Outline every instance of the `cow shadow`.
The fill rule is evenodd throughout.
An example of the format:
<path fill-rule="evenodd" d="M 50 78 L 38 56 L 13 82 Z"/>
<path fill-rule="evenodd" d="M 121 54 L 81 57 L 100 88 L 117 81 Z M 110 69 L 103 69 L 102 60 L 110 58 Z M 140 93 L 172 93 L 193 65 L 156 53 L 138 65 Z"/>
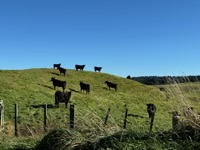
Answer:
<path fill-rule="evenodd" d="M 109 89 L 108 87 L 101 87 L 105 90 L 112 91 L 116 91 L 112 88 Z"/>
<path fill-rule="evenodd" d="M 38 108 L 45 108 L 46 104 L 37 104 L 33 105 L 27 105 L 27 107 Z M 56 106 L 52 104 L 47 104 L 47 108 L 56 108 Z"/>
<path fill-rule="evenodd" d="M 139 118 L 143 118 L 145 117 L 135 114 L 128 114 L 128 116 Z"/>
<path fill-rule="evenodd" d="M 51 75 L 55 75 L 59 76 L 61 74 L 53 72 L 50 71 L 49 73 L 53 74 Z"/>
<path fill-rule="evenodd" d="M 70 88 L 68 89 L 73 92 L 79 93 L 81 92 L 74 89 Z"/>
<path fill-rule="evenodd" d="M 109 90 L 109 88 L 105 87 L 101 87 L 105 90 Z"/>
<path fill-rule="evenodd" d="M 54 91 L 54 88 L 50 86 L 42 84 L 37 84 L 46 88 L 53 89 Z"/>
<path fill-rule="evenodd" d="M 72 90 L 70 91 L 74 92 L 82 94 L 86 94 L 84 92 L 75 90 L 76 89 L 69 88 L 69 90 Z"/>

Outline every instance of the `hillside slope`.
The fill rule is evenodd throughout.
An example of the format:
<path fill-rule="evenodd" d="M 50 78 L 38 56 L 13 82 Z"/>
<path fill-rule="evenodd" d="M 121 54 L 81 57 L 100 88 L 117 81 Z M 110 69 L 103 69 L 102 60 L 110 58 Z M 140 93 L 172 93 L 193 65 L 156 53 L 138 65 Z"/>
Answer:
<path fill-rule="evenodd" d="M 72 91 L 72 96 L 69 104 L 75 104 L 75 108 L 76 122 L 80 123 L 78 118 L 82 116 L 84 121 L 92 117 L 92 113 L 104 120 L 108 108 L 111 108 L 109 124 L 110 122 L 122 127 L 125 111 L 125 105 L 130 115 L 138 117 L 128 117 L 128 128 L 144 128 L 144 130 L 148 130 L 149 124 L 149 120 L 147 115 L 146 106 L 147 103 L 154 103 L 157 107 L 154 129 L 156 130 L 165 129 L 171 129 L 171 115 L 170 113 L 173 109 L 172 105 L 176 105 L 175 102 L 169 102 L 166 98 L 166 94 L 155 87 L 151 86 L 147 86 L 135 81 L 104 73 L 99 72 L 79 71 L 68 69 L 65 78 L 63 75 L 59 75 L 59 71 L 55 69 L 40 68 L 38 69 L 16 70 L 0 70 L 0 99 L 4 100 L 5 106 L 5 118 L 7 122 L 12 122 L 9 120 L 13 120 L 14 105 L 16 102 L 19 106 L 20 123 L 24 123 L 29 124 L 29 122 L 42 122 L 42 112 L 41 108 L 36 109 L 28 106 L 43 104 L 50 104 L 54 105 L 54 97 L 55 91 L 52 84 L 50 81 L 52 77 L 65 81 L 67 81 L 67 87 L 66 91 Z M 60 108 L 53 109 L 49 110 L 49 124 L 55 124 L 61 118 L 62 122 L 67 122 L 68 120 L 67 116 L 69 109 L 65 109 L 64 104 L 60 104 Z M 90 84 L 90 94 L 81 93 L 79 85 L 80 81 Z M 112 88 L 110 91 L 105 83 L 106 80 L 118 83 L 118 90 L 116 93 Z M 62 88 L 58 87 L 56 90 L 62 91 Z"/>

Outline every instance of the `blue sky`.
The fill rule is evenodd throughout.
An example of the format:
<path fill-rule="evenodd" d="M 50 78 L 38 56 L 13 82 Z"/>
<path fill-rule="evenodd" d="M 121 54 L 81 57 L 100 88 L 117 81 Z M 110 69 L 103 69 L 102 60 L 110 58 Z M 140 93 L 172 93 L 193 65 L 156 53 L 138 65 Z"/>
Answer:
<path fill-rule="evenodd" d="M 94 66 L 99 66 L 103 67 L 102 72 L 124 77 L 128 75 L 135 76 L 150 76 L 155 75 L 159 76 L 172 75 L 200 75 L 200 0 L 56 0 L 0 0 L 0 69 L 18 69 L 41 68 L 52 68 L 54 63 L 61 63 L 64 68 L 74 69 L 74 64 L 86 64 L 85 70 L 92 71 Z"/>

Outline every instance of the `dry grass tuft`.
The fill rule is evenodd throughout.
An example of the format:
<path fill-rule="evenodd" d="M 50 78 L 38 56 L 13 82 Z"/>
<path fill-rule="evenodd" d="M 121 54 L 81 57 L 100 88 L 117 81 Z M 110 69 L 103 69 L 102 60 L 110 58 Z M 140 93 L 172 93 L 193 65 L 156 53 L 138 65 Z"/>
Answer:
<path fill-rule="evenodd" d="M 172 95 L 173 99 L 173 100 L 178 101 L 178 105 L 172 107 L 174 107 L 173 109 L 178 112 L 179 116 L 179 121 L 180 121 L 179 125 L 179 130 L 183 130 L 185 132 L 187 129 L 190 132 L 198 133 L 200 129 L 200 116 L 199 114 L 192 105 L 190 100 L 188 100 L 187 93 L 184 91 L 191 91 L 190 86 L 182 88 L 181 86 L 182 86 L 179 81 L 173 79 L 173 78 L 169 78 L 167 79 L 170 86 L 168 86 L 168 92 Z M 190 84 L 189 79 L 186 77 L 184 77 L 183 80 L 187 80 L 189 85 Z"/>

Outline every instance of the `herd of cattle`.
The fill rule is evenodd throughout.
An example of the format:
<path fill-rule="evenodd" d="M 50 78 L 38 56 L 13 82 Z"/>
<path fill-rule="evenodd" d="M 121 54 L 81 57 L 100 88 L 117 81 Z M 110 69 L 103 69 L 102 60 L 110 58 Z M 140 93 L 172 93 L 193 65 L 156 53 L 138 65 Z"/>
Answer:
<path fill-rule="evenodd" d="M 57 87 L 62 87 L 63 91 L 63 93 L 66 87 L 66 81 L 64 81 L 58 80 L 53 77 L 52 76 L 51 80 L 53 84 L 55 90 L 57 85 Z M 89 94 L 90 90 L 90 85 L 86 83 L 84 83 L 80 81 L 80 87 L 81 91 L 86 91 L 86 94 Z M 53 64 L 53 68 L 56 69 L 56 67 L 59 71 L 61 76 L 61 74 L 64 74 L 65 77 L 67 71 L 66 69 L 61 67 L 61 64 Z M 114 90 L 117 91 L 117 84 L 115 83 L 113 83 L 109 81 L 105 81 L 105 82 L 110 90 L 110 88 L 112 88 L 116 89 Z M 77 65 L 76 63 L 75 68 L 78 72 L 78 70 L 82 70 L 83 72 L 83 70 L 85 66 L 86 65 Z M 102 68 L 103 67 L 99 67 L 95 66 L 94 69 L 95 72 L 98 71 L 100 72 Z"/>
<path fill-rule="evenodd" d="M 54 78 L 53 76 L 51 79 L 51 80 L 53 84 L 54 90 L 56 90 L 56 87 L 61 87 L 63 91 L 63 92 L 58 91 L 55 94 L 55 105 L 58 106 L 60 101 L 61 102 L 62 102 L 66 104 L 66 107 L 69 101 L 71 96 L 71 92 L 64 92 L 65 91 L 67 83 L 65 82 L 67 81 L 62 81 Z M 87 95 L 88 94 L 90 93 L 90 84 L 82 82 L 81 80 L 80 83 L 80 91 L 83 92 L 85 91 Z M 53 67 L 54 69 L 58 69 L 60 73 L 60 76 L 62 73 L 65 77 L 67 71 L 66 69 L 61 67 L 61 64 L 53 64 Z M 106 83 L 110 91 L 110 88 L 116 89 L 114 90 L 117 91 L 117 83 L 113 83 L 109 81 L 105 81 L 105 85 Z M 83 71 L 85 66 L 86 65 L 77 65 L 76 63 L 75 67 L 76 71 L 81 70 Z M 94 69 L 95 73 L 96 71 L 100 72 L 102 68 L 103 67 L 99 67 L 95 66 Z"/>
<path fill-rule="evenodd" d="M 55 94 L 55 106 L 58 107 L 59 107 L 59 103 L 65 103 L 66 108 L 71 96 L 71 91 L 67 92 L 64 92 L 65 91 L 67 83 L 64 81 L 58 80 L 53 77 L 52 76 L 51 80 L 53 84 L 55 90 L 56 90 L 56 86 L 58 87 L 62 87 L 63 91 L 63 92 L 60 91 L 56 91 Z M 153 104 L 146 104 L 147 106 L 147 110 L 149 117 L 150 118 L 154 117 L 156 110 L 156 106 Z M 90 93 L 90 84 L 84 83 L 81 80 L 80 83 L 80 91 L 83 92 L 85 91 L 87 95 L 88 94 Z M 58 69 L 60 73 L 60 75 L 62 74 L 66 75 L 67 70 L 66 69 L 61 67 L 61 64 L 53 64 L 53 68 L 56 69 Z M 117 90 L 117 83 L 113 83 L 109 81 L 105 81 L 105 85 L 106 83 L 110 91 L 110 88 L 114 88 L 116 92 Z M 75 67 L 76 71 L 81 70 L 83 71 L 85 66 L 86 65 L 77 65 L 76 63 Z M 103 67 L 99 67 L 95 66 L 94 69 L 95 72 L 98 71 L 100 72 L 102 68 Z M 127 79 L 131 79 L 130 74 L 128 77 L 127 75 Z"/>
<path fill-rule="evenodd" d="M 63 73 L 65 77 L 65 75 L 67 70 L 66 69 L 61 67 L 61 63 L 59 64 L 54 64 L 53 66 L 54 70 L 56 68 L 59 70 L 60 74 Z M 83 72 L 85 65 L 77 65 L 76 63 L 75 68 L 77 70 L 82 70 Z M 100 72 L 102 68 L 103 67 L 99 67 L 95 66 L 94 69 L 95 73 L 96 71 Z"/>

